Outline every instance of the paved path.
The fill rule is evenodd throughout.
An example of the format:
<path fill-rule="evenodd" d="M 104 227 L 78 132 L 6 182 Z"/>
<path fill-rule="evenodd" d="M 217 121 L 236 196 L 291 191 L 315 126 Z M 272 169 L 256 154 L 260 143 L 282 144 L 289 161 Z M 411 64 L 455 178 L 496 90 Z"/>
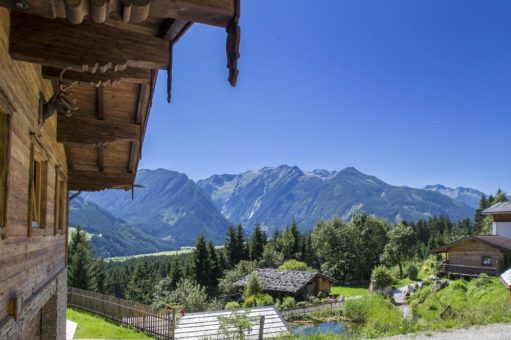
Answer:
<path fill-rule="evenodd" d="M 492 325 L 479 326 L 475 326 L 464 329 L 418 333 L 395 336 L 384 338 L 386 340 L 403 340 L 407 339 L 422 340 L 493 340 L 504 340 L 511 339 L 511 324 L 490 324 Z"/>
<path fill-rule="evenodd" d="M 69 320 L 66 320 L 66 340 L 72 340 L 74 339 L 74 335 L 76 331 L 77 327 L 77 323 Z"/>

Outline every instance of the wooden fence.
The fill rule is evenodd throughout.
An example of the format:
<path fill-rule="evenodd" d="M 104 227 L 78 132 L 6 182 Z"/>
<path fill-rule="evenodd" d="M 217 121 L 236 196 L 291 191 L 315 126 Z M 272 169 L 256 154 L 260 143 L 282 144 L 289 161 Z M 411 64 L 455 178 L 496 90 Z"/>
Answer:
<path fill-rule="evenodd" d="M 321 311 L 332 310 L 336 308 L 340 308 L 344 305 L 342 301 L 337 301 L 335 302 L 318 304 L 318 305 L 302 307 L 297 307 L 292 309 L 284 310 L 280 312 L 282 316 L 286 320 L 291 320 L 295 318 L 310 314 L 317 311 Z"/>
<path fill-rule="evenodd" d="M 128 326 L 136 328 L 148 334 L 161 339 L 174 339 L 176 319 L 174 309 L 170 310 L 160 310 L 152 308 L 149 306 L 111 296 L 70 287 L 68 287 L 68 306 L 74 307 L 98 314 Z"/>

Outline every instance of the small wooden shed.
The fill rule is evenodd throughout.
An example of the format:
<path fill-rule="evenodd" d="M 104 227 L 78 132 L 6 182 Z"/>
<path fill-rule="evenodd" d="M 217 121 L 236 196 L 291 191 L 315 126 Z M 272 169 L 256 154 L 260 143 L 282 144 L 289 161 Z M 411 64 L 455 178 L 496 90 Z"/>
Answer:
<path fill-rule="evenodd" d="M 479 235 L 461 239 L 433 250 L 432 254 L 438 254 L 442 253 L 446 254 L 446 260 L 443 266 L 443 271 L 447 274 L 461 276 L 476 276 L 482 273 L 494 276 L 498 275 L 511 265 L 511 239 L 503 236 L 495 235 Z"/>
<path fill-rule="evenodd" d="M 261 268 L 256 270 L 259 277 L 264 284 L 264 291 L 271 295 L 276 297 L 287 296 L 293 296 L 296 298 L 303 298 L 309 296 L 316 296 L 320 293 L 329 294 L 331 285 L 335 280 L 318 272 L 312 272 L 292 270 L 284 270 L 269 268 Z M 248 280 L 249 274 L 246 277 L 238 281 L 234 285 L 237 287 L 244 288 Z"/>

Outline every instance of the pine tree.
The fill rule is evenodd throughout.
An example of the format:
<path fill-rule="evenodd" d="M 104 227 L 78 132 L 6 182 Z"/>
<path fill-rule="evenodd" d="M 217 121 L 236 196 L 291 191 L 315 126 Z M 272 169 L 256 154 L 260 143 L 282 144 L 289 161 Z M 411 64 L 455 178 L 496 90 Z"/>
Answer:
<path fill-rule="evenodd" d="M 267 239 L 265 231 L 263 230 L 259 224 L 258 224 L 254 230 L 251 237 L 250 242 L 250 259 L 253 260 L 259 260 L 262 256 L 262 254 L 264 250 L 264 246 L 266 245 Z"/>
<path fill-rule="evenodd" d="M 105 264 L 103 259 L 98 259 L 92 263 L 91 268 L 91 289 L 96 292 L 101 293 L 106 293 L 107 285 L 107 274 L 105 270 Z"/>
<path fill-rule="evenodd" d="M 227 258 L 228 263 L 231 268 L 235 266 L 240 260 L 239 255 L 238 238 L 237 235 L 236 230 L 233 226 L 229 226 L 225 243 L 225 250 Z"/>
<path fill-rule="evenodd" d="M 218 280 L 222 275 L 223 269 L 219 260 L 218 254 L 216 249 L 213 243 L 209 240 L 208 245 L 208 250 L 210 262 L 210 271 L 209 278 L 208 287 L 211 292 L 215 291 L 218 285 Z"/>
<path fill-rule="evenodd" d="M 90 288 L 91 282 L 91 267 L 94 256 L 92 251 L 90 242 L 87 238 L 86 232 L 81 231 L 81 227 L 77 227 L 76 231 L 73 232 L 69 248 L 68 277 L 68 284 L 72 287 L 86 290 Z"/>
<path fill-rule="evenodd" d="M 237 232 L 237 244 L 239 256 L 239 260 L 238 262 L 242 260 L 247 260 L 249 256 L 248 257 L 249 253 L 248 246 L 245 241 L 245 238 L 244 233 L 245 235 L 244 229 L 242 225 L 238 225 Z"/>
<path fill-rule="evenodd" d="M 147 262 L 137 262 L 137 263 L 127 287 L 126 296 L 127 294 L 128 299 L 145 304 L 149 304 L 152 302 L 152 298 L 154 286 L 154 277 L 149 269 Z"/>
<path fill-rule="evenodd" d="M 210 256 L 206 242 L 204 237 L 201 233 L 197 239 L 195 244 L 195 248 L 193 254 L 193 263 L 194 275 L 195 281 L 199 284 L 204 287 L 208 287 L 210 281 L 211 267 Z"/>

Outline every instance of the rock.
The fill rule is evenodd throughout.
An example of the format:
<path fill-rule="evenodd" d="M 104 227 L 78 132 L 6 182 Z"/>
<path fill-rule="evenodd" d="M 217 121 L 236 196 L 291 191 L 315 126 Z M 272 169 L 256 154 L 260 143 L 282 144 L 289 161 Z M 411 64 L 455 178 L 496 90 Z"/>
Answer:
<path fill-rule="evenodd" d="M 435 284 L 435 290 L 436 292 L 444 288 L 449 285 L 449 281 L 448 280 L 444 280 L 442 281 L 437 281 Z"/>
<path fill-rule="evenodd" d="M 441 319 L 445 319 L 452 316 L 452 309 L 451 305 L 447 305 L 447 306 L 443 308 L 443 309 L 440 313 L 440 317 Z"/>

